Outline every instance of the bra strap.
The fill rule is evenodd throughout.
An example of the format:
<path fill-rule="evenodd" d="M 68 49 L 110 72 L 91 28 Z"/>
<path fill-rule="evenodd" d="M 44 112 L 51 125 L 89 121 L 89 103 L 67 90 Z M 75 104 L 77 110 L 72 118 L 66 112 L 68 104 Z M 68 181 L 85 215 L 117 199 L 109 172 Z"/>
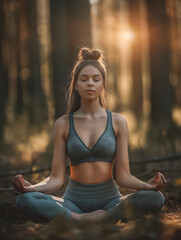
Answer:
<path fill-rule="evenodd" d="M 108 127 L 111 123 L 111 112 L 108 110 L 107 109 L 108 115 Z"/>
<path fill-rule="evenodd" d="M 73 115 L 72 111 L 69 115 L 70 130 L 73 126 Z"/>
<path fill-rule="evenodd" d="M 110 124 L 109 124 L 114 134 L 112 119 L 112 114 L 110 110 L 109 113 L 109 120 Z"/>

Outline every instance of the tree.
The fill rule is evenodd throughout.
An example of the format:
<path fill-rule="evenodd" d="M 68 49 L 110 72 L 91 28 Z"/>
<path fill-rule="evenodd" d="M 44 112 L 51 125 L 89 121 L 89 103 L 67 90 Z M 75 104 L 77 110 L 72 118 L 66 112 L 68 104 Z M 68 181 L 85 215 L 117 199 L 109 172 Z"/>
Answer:
<path fill-rule="evenodd" d="M 60 0 L 62 1 L 51 0 L 50 3 L 51 19 L 52 53 L 52 60 L 53 82 L 54 97 L 55 107 L 55 119 L 61 115 L 65 113 L 66 106 L 65 105 L 65 92 L 69 75 L 72 68 L 72 65 L 75 61 L 77 56 L 78 48 L 84 45 L 91 47 L 91 35 L 90 12 L 89 0 L 79 0 L 75 1 L 71 0 Z"/>
<path fill-rule="evenodd" d="M 35 122 L 38 123 L 46 122 L 48 118 L 48 114 L 47 105 L 41 82 L 40 70 L 40 66 L 39 45 L 39 41 L 37 31 L 37 11 L 36 0 L 30 0 L 32 1 L 28 1 L 28 10 L 27 8 L 29 15 L 28 14 L 29 26 L 29 62 L 30 68 L 29 89 L 30 100 L 29 107 L 29 114 L 30 122 L 33 123 Z M 41 121 L 38 120 L 41 118 Z"/>
<path fill-rule="evenodd" d="M 142 74 L 141 63 L 142 57 L 141 50 L 142 52 L 141 44 L 140 39 L 141 41 L 140 34 L 141 31 L 140 26 L 140 1 L 130 0 L 130 12 L 129 10 L 130 16 L 130 20 L 131 26 L 133 30 L 135 33 L 135 38 L 133 42 L 132 49 L 132 56 L 131 60 L 132 66 L 132 74 L 133 78 L 132 93 L 132 108 L 134 113 L 138 118 L 141 117 L 143 106 L 143 93 Z"/>
<path fill-rule="evenodd" d="M 170 68 L 170 49 L 169 26 L 169 21 L 168 17 L 166 13 L 165 1 L 161 0 L 153 0 L 151 1 L 147 0 L 148 18 L 149 30 L 150 60 L 151 82 L 151 120 L 152 124 L 159 126 L 164 126 L 164 123 L 169 124 L 172 122 L 172 118 L 171 114 L 172 112 L 173 94 L 173 90 L 169 80 Z"/>
<path fill-rule="evenodd" d="M 4 131 L 6 119 L 6 115 L 5 113 L 8 95 L 8 72 L 7 59 L 3 58 L 5 56 L 7 47 L 7 34 L 5 24 L 5 10 L 4 12 L 5 5 L 5 0 L 2 0 L 0 4 L 0 127 L 0 150 L 2 150 L 4 141 L 3 142 Z"/>

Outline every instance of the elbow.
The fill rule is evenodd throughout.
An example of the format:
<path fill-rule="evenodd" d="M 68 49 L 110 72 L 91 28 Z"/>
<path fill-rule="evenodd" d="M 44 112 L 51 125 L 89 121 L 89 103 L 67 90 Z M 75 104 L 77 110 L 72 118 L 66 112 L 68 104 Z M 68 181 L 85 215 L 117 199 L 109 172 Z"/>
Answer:
<path fill-rule="evenodd" d="M 123 188 L 124 184 L 124 181 L 121 179 L 116 178 L 116 182 L 118 186 L 122 186 Z"/>
<path fill-rule="evenodd" d="M 56 177 L 50 176 L 49 180 L 49 182 L 50 180 L 52 187 L 53 185 L 54 191 L 61 189 L 64 184 L 64 183 L 61 179 Z"/>
<path fill-rule="evenodd" d="M 57 183 L 56 181 L 56 190 L 60 190 L 63 186 L 64 184 L 62 182 L 58 181 Z"/>
<path fill-rule="evenodd" d="M 59 183 L 57 186 L 57 190 L 60 190 L 62 188 L 64 184 L 63 183 Z"/>

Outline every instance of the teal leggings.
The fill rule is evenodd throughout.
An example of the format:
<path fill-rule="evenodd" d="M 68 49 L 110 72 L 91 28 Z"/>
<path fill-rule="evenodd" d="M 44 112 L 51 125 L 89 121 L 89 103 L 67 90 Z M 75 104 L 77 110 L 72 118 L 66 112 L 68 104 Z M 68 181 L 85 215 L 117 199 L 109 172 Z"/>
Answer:
<path fill-rule="evenodd" d="M 119 192 L 119 189 L 115 182 L 113 178 L 105 182 L 94 184 L 87 184 L 81 183 L 69 178 L 69 183 L 62 198 L 58 198 L 44 193 L 38 192 L 28 192 L 19 194 L 16 200 L 16 205 L 21 212 L 25 215 L 30 217 L 34 220 L 43 221 L 50 221 L 59 215 L 63 216 L 68 220 L 70 220 L 73 212 L 81 214 L 82 213 L 86 213 L 101 209 L 105 210 L 107 213 L 107 220 L 115 223 L 120 220 L 123 222 L 139 218 L 146 214 L 151 213 L 158 213 L 164 204 L 165 203 L 165 199 L 163 195 L 160 191 L 150 190 L 140 190 L 129 194 L 124 196 Z"/>

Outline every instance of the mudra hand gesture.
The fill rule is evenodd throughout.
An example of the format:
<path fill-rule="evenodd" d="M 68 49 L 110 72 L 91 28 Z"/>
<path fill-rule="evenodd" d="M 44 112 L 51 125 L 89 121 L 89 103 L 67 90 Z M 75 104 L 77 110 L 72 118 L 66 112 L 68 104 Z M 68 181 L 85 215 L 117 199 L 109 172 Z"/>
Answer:
<path fill-rule="evenodd" d="M 13 178 L 12 183 L 13 185 L 17 191 L 22 192 L 32 192 L 36 191 L 36 188 L 28 182 L 29 181 L 24 180 L 22 175 L 17 175 Z"/>
<path fill-rule="evenodd" d="M 158 191 L 163 189 L 165 186 L 167 182 L 165 178 L 162 173 L 158 172 L 157 172 L 155 176 L 156 177 L 154 177 L 148 181 L 147 182 L 148 186 L 149 184 L 150 189 L 153 189 Z"/>

